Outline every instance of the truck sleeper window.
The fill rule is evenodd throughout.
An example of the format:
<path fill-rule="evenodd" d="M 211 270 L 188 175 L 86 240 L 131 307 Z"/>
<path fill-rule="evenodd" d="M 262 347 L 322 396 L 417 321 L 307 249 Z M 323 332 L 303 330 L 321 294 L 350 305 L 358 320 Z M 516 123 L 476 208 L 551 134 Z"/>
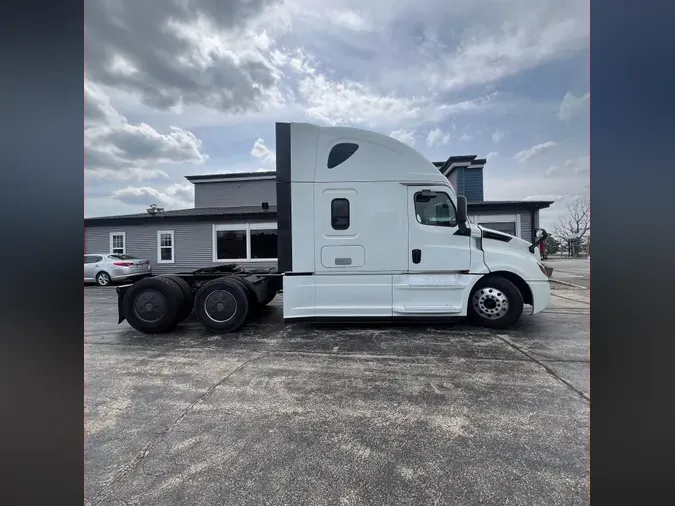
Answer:
<path fill-rule="evenodd" d="M 349 200 L 345 198 L 336 198 L 331 201 L 331 225 L 334 230 L 345 230 L 349 228 L 350 224 L 350 211 Z"/>
<path fill-rule="evenodd" d="M 419 192 L 415 194 L 414 198 L 416 218 L 418 222 L 424 225 L 437 226 L 454 227 L 457 225 L 455 208 L 449 196 L 443 192 L 430 192 Z"/>

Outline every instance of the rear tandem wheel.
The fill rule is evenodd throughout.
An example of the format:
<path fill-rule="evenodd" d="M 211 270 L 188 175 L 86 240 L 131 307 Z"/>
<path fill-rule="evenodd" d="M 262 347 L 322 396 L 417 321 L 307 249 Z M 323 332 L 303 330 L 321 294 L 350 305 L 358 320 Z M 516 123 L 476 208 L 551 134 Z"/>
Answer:
<path fill-rule="evenodd" d="M 241 280 L 233 277 L 223 277 L 206 282 L 197 292 L 195 298 L 195 313 L 204 326 L 214 332 L 232 332 L 237 330 L 245 323 L 251 308 L 249 296 Z"/>
<path fill-rule="evenodd" d="M 126 293 L 122 302 L 125 318 L 133 328 L 141 332 L 150 334 L 167 332 L 175 327 L 177 314 L 184 302 L 185 298 L 179 286 L 175 281 L 160 277 L 153 277 L 140 280 L 132 285 Z"/>
<path fill-rule="evenodd" d="M 164 277 L 177 284 L 183 295 L 184 299 L 177 313 L 176 318 L 175 325 L 177 325 L 184 321 L 193 311 L 194 297 L 192 287 L 181 277 L 173 275 L 165 275 Z"/>

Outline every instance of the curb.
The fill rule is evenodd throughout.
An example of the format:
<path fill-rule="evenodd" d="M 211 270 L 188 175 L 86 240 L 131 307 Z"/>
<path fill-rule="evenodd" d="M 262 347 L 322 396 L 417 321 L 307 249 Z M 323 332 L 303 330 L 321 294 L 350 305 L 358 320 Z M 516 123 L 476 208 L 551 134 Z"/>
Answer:
<path fill-rule="evenodd" d="M 579 289 L 587 290 L 588 288 L 584 286 L 575 284 L 568 282 L 563 281 L 554 279 L 549 277 L 549 281 L 552 282 L 571 287 Z"/>

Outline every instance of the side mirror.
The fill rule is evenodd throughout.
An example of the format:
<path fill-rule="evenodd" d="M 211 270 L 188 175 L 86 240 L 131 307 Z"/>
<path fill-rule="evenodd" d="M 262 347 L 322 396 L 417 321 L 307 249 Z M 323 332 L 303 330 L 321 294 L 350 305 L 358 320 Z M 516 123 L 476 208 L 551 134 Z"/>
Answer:
<path fill-rule="evenodd" d="M 468 219 L 467 202 L 466 197 L 462 196 L 457 196 L 457 223 L 466 223 Z"/>
<path fill-rule="evenodd" d="M 459 233 L 462 235 L 470 235 L 470 230 L 467 224 L 468 218 L 467 201 L 466 197 L 462 196 L 457 196 L 457 224 L 459 228 Z"/>
<path fill-rule="evenodd" d="M 548 232 L 544 229 L 536 229 L 535 232 L 535 240 L 528 248 L 531 253 L 534 253 L 536 247 L 538 247 L 540 243 L 542 243 L 548 236 Z"/>

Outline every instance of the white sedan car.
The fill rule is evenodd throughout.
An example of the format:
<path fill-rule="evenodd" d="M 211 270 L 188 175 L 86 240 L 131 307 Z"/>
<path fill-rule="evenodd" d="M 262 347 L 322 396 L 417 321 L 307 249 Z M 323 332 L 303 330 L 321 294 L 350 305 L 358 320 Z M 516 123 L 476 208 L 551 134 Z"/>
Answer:
<path fill-rule="evenodd" d="M 141 259 L 125 254 L 109 254 L 92 254 L 84 255 L 84 282 L 95 282 L 101 286 L 106 286 L 116 281 L 127 280 L 148 276 L 152 274 L 152 269 L 150 261 L 146 259 Z"/>

